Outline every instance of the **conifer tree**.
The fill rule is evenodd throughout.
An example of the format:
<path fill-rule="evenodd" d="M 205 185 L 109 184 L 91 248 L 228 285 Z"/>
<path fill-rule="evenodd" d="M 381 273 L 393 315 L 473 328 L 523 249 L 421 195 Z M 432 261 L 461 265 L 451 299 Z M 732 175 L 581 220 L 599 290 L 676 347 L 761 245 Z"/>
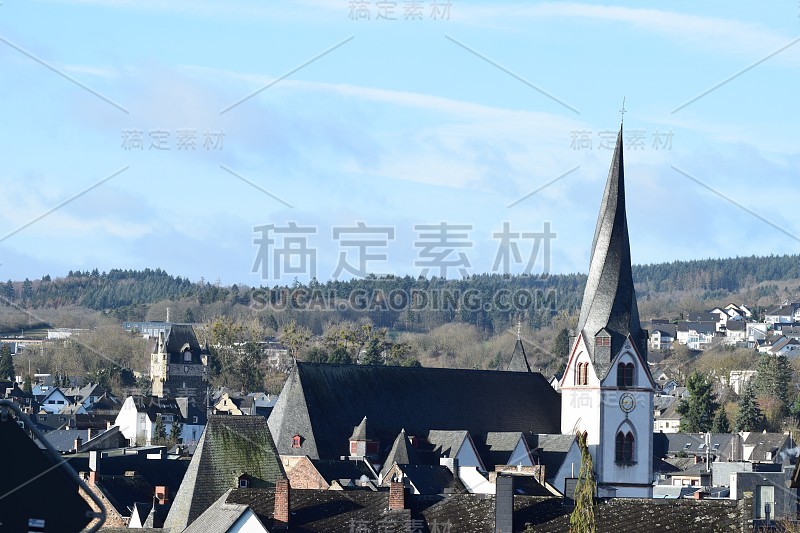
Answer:
<path fill-rule="evenodd" d="M 154 430 L 152 441 L 152 445 L 153 444 L 161 445 L 166 443 L 167 435 L 165 425 L 161 416 L 157 414 Z"/>
<path fill-rule="evenodd" d="M 763 428 L 764 422 L 764 416 L 759 407 L 756 401 L 755 394 L 755 388 L 752 383 L 748 383 L 742 396 L 739 402 L 739 411 L 734 421 L 734 426 L 737 431 L 757 431 Z"/>
<path fill-rule="evenodd" d="M 677 409 L 678 413 L 682 415 L 680 426 L 680 432 L 701 433 L 708 432 L 711 428 L 715 411 L 719 407 L 714 397 L 711 383 L 701 374 L 695 372 L 689 376 L 686 386 L 690 397 L 682 400 Z"/>
<path fill-rule="evenodd" d="M 570 518 L 570 533 L 595 533 L 597 530 L 596 507 L 594 498 L 596 485 L 594 477 L 592 457 L 589 452 L 587 442 L 587 434 L 578 432 L 577 437 L 579 449 L 581 450 L 581 466 L 575 492 L 575 506 Z"/>
<path fill-rule="evenodd" d="M 0 379 L 7 379 L 14 380 L 15 374 L 13 359 L 7 344 L 3 343 L 0 352 Z"/>
<path fill-rule="evenodd" d="M 730 433 L 731 430 L 728 418 L 725 412 L 724 406 L 721 406 L 718 410 L 713 422 L 711 430 L 712 433 Z"/>

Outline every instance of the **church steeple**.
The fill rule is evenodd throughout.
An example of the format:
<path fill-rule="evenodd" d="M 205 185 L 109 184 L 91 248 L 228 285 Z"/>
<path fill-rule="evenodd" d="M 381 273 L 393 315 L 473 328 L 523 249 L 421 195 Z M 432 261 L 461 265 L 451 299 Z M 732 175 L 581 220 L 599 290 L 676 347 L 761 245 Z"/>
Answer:
<path fill-rule="evenodd" d="M 623 152 L 623 131 L 621 126 L 618 136 L 597 222 L 592 248 L 590 267 L 582 303 L 578 329 L 584 339 L 597 374 L 602 379 L 607 375 L 611 365 L 611 360 L 619 351 L 629 334 L 642 356 L 646 359 L 646 334 L 641 328 L 632 276 L 630 248 L 625 203 Z M 597 338 L 598 334 L 602 337 L 610 337 L 610 346 Z"/>

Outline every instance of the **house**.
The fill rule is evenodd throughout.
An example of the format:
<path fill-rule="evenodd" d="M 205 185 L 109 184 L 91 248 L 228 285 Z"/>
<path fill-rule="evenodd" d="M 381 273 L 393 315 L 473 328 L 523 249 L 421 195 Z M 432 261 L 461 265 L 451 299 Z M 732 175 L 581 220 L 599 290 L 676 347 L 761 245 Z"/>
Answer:
<path fill-rule="evenodd" d="M 651 327 L 649 342 L 649 348 L 653 350 L 668 350 L 672 348 L 672 344 L 677 338 L 677 326 L 674 324 L 655 324 Z"/>
<path fill-rule="evenodd" d="M 760 469 L 752 471 L 738 471 L 730 473 L 730 499 L 735 500 L 743 499 L 745 491 L 752 493 L 754 498 L 751 519 L 756 528 L 769 526 L 773 527 L 785 520 L 797 521 L 797 511 L 798 489 L 790 488 L 794 467 L 783 467 L 773 472 Z"/>
<path fill-rule="evenodd" d="M 205 412 L 191 403 L 188 398 L 166 399 L 136 395 L 126 398 L 114 423 L 129 441 L 132 446 L 150 445 L 155 435 L 156 425 L 159 419 L 164 426 L 167 436 L 171 434 L 173 424 L 181 424 L 180 441 L 185 444 L 193 444 L 198 442 L 206 422 Z"/>
<path fill-rule="evenodd" d="M 775 306 L 767 310 L 764 317 L 764 322 L 768 324 L 800 322 L 800 302 L 794 302 L 790 303 L 787 301 L 781 305 Z"/>
<path fill-rule="evenodd" d="M 287 457 L 281 458 L 285 472 L 292 488 L 328 490 L 343 490 L 367 487 L 376 487 L 378 482 L 378 474 L 369 462 L 365 460 L 313 460 L 304 456 L 300 457 Z"/>
<path fill-rule="evenodd" d="M 285 480 L 287 491 L 289 485 L 265 419 L 257 416 L 239 416 L 211 415 L 209 419 L 183 481 L 175 497 L 164 525 L 166 530 L 183 531 L 228 491 L 238 487 L 252 489 L 274 488 L 277 480 Z"/>
<path fill-rule="evenodd" d="M 742 345 L 746 346 L 747 340 L 747 323 L 743 320 L 728 320 L 725 327 L 726 335 L 723 342 L 729 345 Z"/>
<path fill-rule="evenodd" d="M 654 431 L 662 433 L 678 433 L 680 426 L 681 416 L 677 410 L 680 400 L 674 396 L 666 395 L 659 395 L 657 403 L 655 407 L 654 418 Z"/>
<path fill-rule="evenodd" d="M 764 323 L 748 323 L 746 327 L 747 347 L 752 348 L 756 347 L 761 342 L 765 340 L 768 334 L 768 329 L 769 325 Z"/>
<path fill-rule="evenodd" d="M 751 432 L 747 434 L 743 443 L 743 460 L 753 462 L 780 463 L 789 464 L 796 458 L 788 452 L 797 445 L 789 433 Z"/>
<path fill-rule="evenodd" d="M 39 402 L 41 410 L 45 412 L 45 413 L 56 414 L 62 411 L 65 407 L 69 406 L 71 402 L 60 388 L 56 387 L 50 389 L 42 398 Z M 85 414 L 85 411 L 81 414 Z"/>
<path fill-rule="evenodd" d="M 679 343 L 685 345 L 694 350 L 703 350 L 709 347 L 713 340 L 714 336 L 717 331 L 717 323 L 713 321 L 682 321 L 677 324 L 676 338 Z"/>

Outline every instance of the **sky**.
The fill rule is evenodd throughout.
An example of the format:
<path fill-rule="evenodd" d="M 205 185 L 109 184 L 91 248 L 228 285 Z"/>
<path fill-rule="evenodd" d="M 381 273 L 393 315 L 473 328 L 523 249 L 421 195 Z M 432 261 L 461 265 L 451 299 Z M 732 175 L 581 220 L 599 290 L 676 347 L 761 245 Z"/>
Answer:
<path fill-rule="evenodd" d="M 617 130 L 624 115 L 625 174 L 632 257 L 639 264 L 704 258 L 797 253 L 800 249 L 798 120 L 800 116 L 800 5 L 794 0 L 762 3 L 707 1 L 580 3 L 307 0 L 298 2 L 127 0 L 1 0 L 0 23 L 0 279 L 59 277 L 71 270 L 160 268 L 188 279 L 255 286 L 380 274 L 457 276 L 490 272 L 566 273 L 587 271 L 592 238 Z"/>

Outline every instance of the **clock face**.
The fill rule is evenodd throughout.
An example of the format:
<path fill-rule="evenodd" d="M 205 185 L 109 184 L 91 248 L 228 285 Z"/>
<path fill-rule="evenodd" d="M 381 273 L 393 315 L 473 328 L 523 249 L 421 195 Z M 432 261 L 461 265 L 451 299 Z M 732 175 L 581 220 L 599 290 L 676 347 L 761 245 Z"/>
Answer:
<path fill-rule="evenodd" d="M 634 396 L 629 393 L 624 393 L 620 398 L 619 403 L 620 407 L 625 413 L 629 413 L 635 409 L 636 405 L 636 401 Z"/>

